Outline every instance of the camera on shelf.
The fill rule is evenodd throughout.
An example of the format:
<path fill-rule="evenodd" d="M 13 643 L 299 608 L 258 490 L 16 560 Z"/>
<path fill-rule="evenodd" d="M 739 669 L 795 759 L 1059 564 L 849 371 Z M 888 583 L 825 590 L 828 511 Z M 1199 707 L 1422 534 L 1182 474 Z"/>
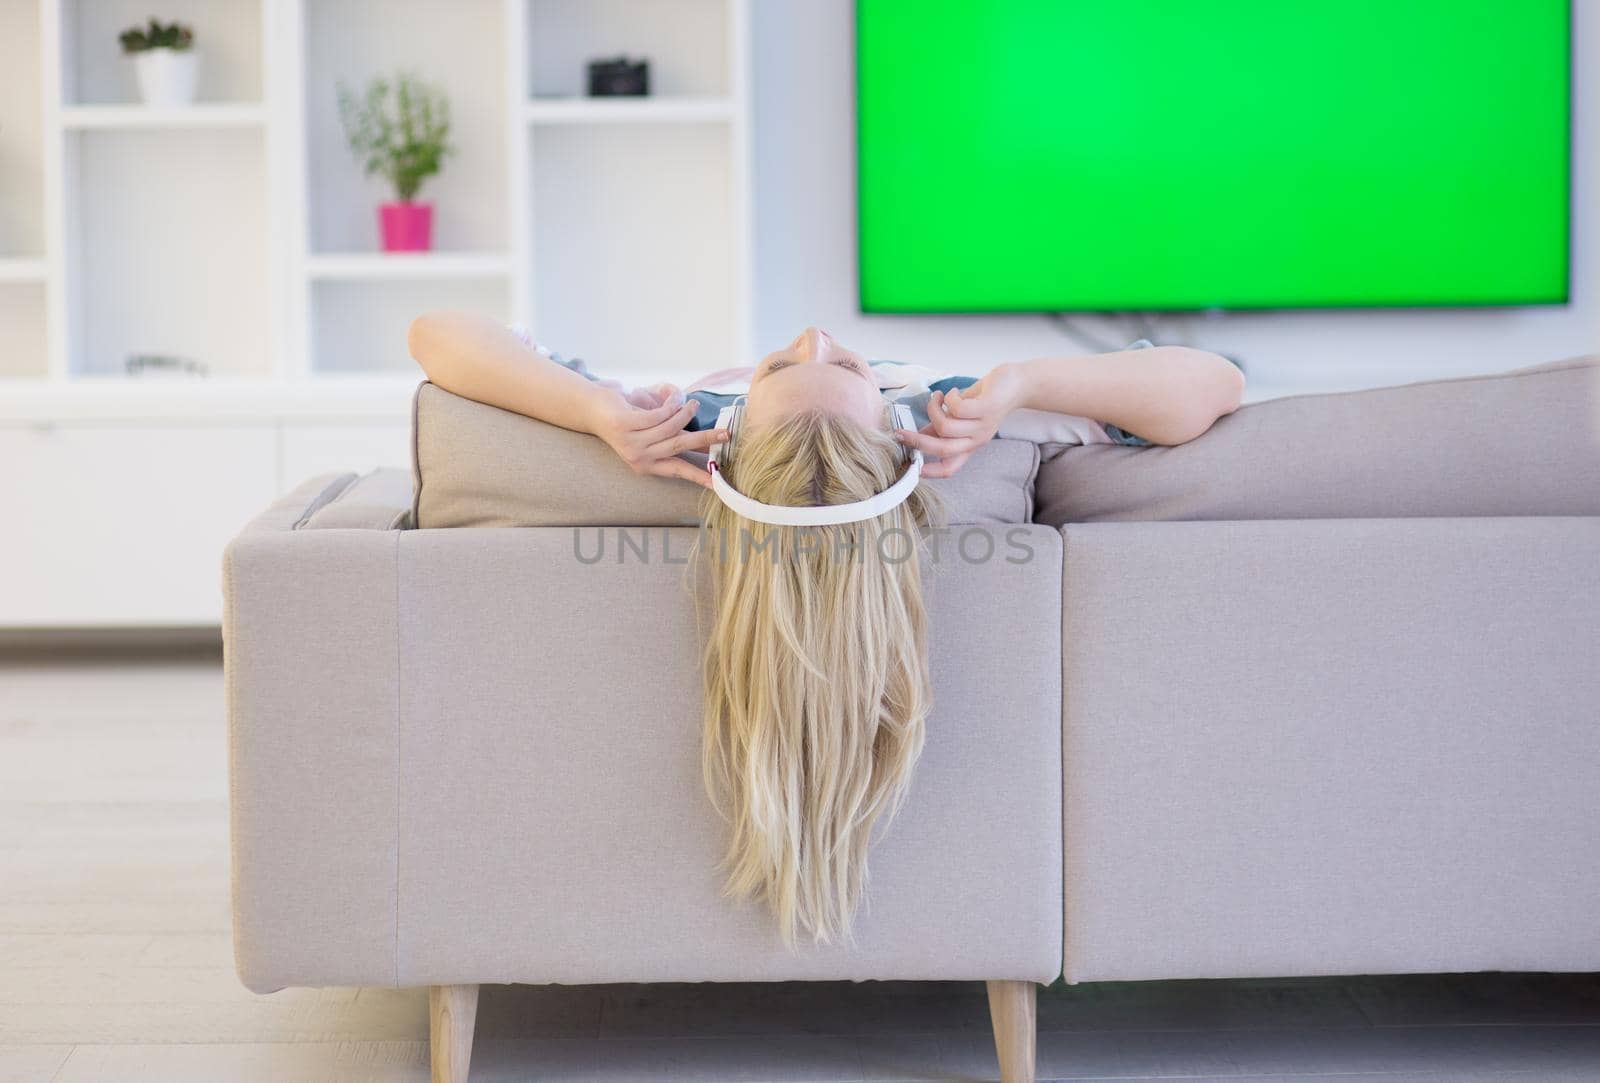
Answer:
<path fill-rule="evenodd" d="M 648 60 L 642 59 L 631 63 L 624 54 L 611 59 L 601 59 L 588 62 L 588 92 L 590 96 L 648 96 Z"/>

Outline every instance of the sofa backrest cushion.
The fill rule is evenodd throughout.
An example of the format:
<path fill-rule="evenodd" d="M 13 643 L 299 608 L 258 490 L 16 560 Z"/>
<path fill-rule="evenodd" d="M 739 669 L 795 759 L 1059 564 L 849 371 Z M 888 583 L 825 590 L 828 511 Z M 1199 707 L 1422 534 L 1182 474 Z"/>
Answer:
<path fill-rule="evenodd" d="M 1295 395 L 1242 406 L 1192 442 L 1172 447 L 1043 445 L 1035 493 L 1037 521 L 1058 526 L 1068 522 L 1569 515 L 1600 515 L 1600 358 L 1591 354 L 1501 373 L 1347 392 Z"/>
<path fill-rule="evenodd" d="M 413 400 L 413 524 L 418 527 L 657 526 L 698 524 L 703 489 L 688 481 L 634 474 L 602 440 L 459 396 L 429 382 L 421 383 Z M 997 440 L 980 449 L 954 477 L 924 482 L 942 495 L 950 523 L 1025 523 L 1032 519 L 1032 485 L 1039 458 L 1039 446 L 1027 441 Z"/>

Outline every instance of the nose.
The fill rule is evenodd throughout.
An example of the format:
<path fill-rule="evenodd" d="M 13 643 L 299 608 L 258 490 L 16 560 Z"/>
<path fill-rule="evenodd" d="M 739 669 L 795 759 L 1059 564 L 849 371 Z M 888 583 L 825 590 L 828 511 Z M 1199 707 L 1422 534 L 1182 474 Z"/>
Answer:
<path fill-rule="evenodd" d="M 820 356 L 824 349 L 827 338 L 826 333 L 814 326 L 808 326 L 802 331 L 793 344 L 795 349 L 803 354 L 808 361 L 814 361 Z"/>

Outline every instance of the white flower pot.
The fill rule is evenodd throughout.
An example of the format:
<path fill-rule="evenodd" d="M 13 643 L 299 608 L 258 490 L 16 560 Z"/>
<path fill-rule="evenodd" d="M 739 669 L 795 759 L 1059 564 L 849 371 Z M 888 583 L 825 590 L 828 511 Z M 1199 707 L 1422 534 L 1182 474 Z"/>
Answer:
<path fill-rule="evenodd" d="M 181 106 L 191 104 L 195 99 L 198 74 L 198 56 L 192 48 L 180 51 L 167 48 L 156 48 L 137 53 L 135 59 L 137 80 L 144 103 L 151 106 Z"/>

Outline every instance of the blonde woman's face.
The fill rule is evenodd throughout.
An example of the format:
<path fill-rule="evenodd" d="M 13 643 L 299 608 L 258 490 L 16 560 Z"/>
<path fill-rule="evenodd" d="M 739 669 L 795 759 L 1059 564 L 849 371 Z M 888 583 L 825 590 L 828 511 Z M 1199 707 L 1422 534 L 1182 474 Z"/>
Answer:
<path fill-rule="evenodd" d="M 804 410 L 820 410 L 854 419 L 867 427 L 882 425 L 883 399 L 878 380 L 863 356 L 837 343 L 817 327 L 807 327 L 789 344 L 765 356 L 758 365 L 749 390 L 745 413 L 745 423 L 758 426 Z"/>

